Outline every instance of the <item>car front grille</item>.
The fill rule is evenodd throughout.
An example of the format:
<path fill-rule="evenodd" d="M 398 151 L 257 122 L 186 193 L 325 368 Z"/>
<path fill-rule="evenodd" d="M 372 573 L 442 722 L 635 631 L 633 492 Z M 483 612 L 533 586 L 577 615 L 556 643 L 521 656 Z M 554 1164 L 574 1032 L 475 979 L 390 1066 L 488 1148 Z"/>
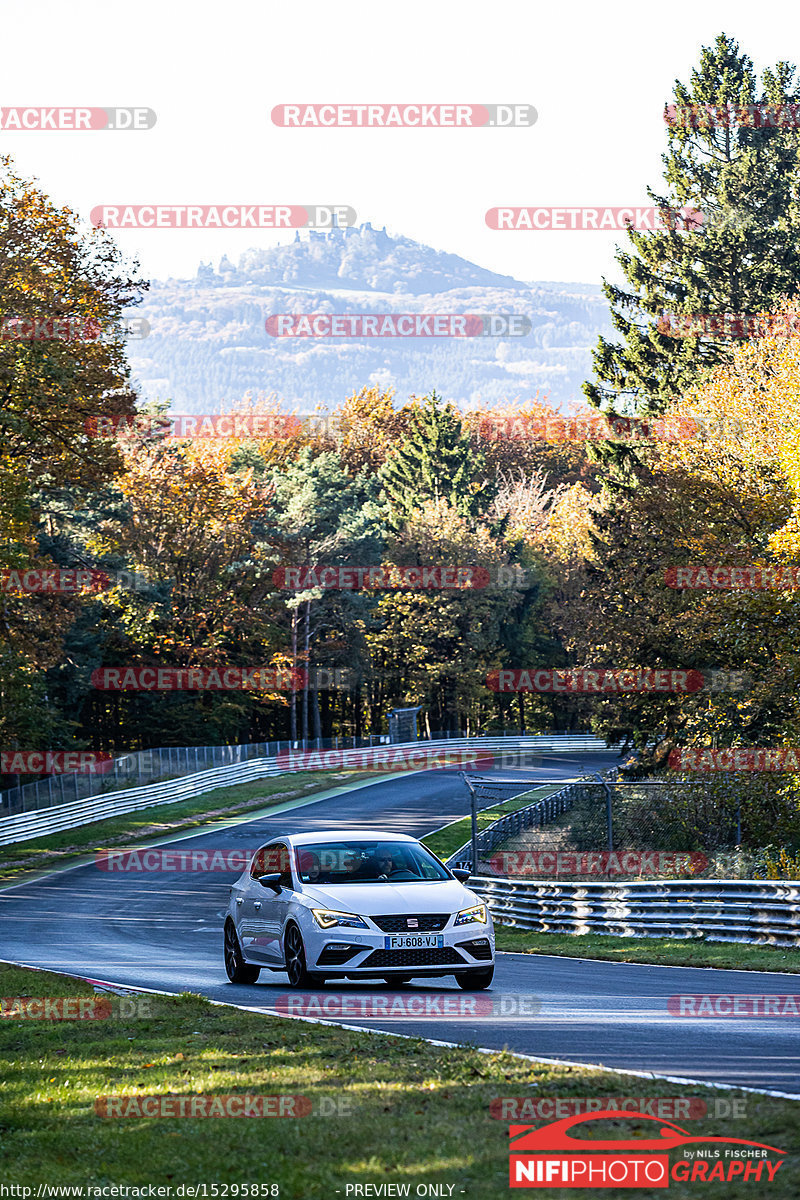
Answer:
<path fill-rule="evenodd" d="M 463 965 L 466 959 L 450 946 L 445 948 L 419 949 L 375 950 L 360 967 L 367 968 L 440 966 L 451 964 Z"/>
<path fill-rule="evenodd" d="M 383 931 L 392 933 L 413 931 L 411 932 L 423 932 L 440 931 L 445 927 L 450 918 L 450 914 L 401 914 L 374 916 L 368 917 Z M 418 922 L 417 926 L 409 926 L 409 920 Z"/>

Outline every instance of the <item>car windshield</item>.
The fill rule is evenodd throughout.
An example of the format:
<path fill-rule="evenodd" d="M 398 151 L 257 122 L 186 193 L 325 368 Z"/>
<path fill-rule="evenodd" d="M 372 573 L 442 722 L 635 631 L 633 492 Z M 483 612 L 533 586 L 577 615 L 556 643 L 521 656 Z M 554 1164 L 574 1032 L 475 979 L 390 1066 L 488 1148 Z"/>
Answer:
<path fill-rule="evenodd" d="M 327 884 L 439 881 L 449 879 L 449 874 L 438 860 L 422 846 L 416 843 L 376 841 L 336 841 L 297 847 L 297 868 L 301 882 Z"/>

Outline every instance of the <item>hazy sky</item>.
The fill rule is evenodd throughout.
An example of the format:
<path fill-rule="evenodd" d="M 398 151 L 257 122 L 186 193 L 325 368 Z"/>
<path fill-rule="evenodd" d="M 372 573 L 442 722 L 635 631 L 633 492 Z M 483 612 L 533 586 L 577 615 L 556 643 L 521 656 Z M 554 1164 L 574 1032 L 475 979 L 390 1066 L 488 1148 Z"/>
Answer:
<path fill-rule="evenodd" d="M 280 5 L 263 0 L 215 5 L 171 0 L 93 3 L 82 0 L 4 0 L 1 11 L 4 50 L 2 106 L 147 106 L 158 113 L 154 129 L 136 132 L 0 132 L 0 147 L 58 203 L 68 204 L 85 216 L 98 204 L 348 204 L 361 219 L 523 279 L 598 281 L 613 270 L 613 249 L 625 235 L 593 231 L 499 232 L 486 227 L 485 212 L 497 205 L 645 205 L 647 184 L 658 187 L 666 138 L 662 113 L 676 78 L 687 81 L 701 48 L 722 31 L 734 36 L 759 70 L 781 59 L 800 61 L 799 12 L 732 0 L 676 5 L 606 2 L 486 4 L 470 0 L 408 0 L 403 5 L 322 0 Z M 274 126 L 269 113 L 277 103 L 525 103 L 535 105 L 539 118 L 533 128 L 379 129 L 287 129 Z M 292 237 L 265 230 L 154 230 L 119 231 L 115 236 L 126 252 L 139 256 L 145 277 L 194 275 L 197 264 Z"/>

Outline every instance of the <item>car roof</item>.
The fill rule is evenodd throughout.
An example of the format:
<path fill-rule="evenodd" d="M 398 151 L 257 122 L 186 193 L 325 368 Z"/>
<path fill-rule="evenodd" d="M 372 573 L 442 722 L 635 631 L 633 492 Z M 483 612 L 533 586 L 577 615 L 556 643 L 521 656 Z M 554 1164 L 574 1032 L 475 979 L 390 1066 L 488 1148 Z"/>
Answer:
<path fill-rule="evenodd" d="M 338 842 L 344 840 L 360 841 L 401 842 L 416 843 L 417 839 L 405 834 L 381 830 L 358 830 L 345 829 L 341 830 L 326 830 L 279 835 L 270 839 L 270 843 L 277 841 L 284 841 L 294 846 L 332 842 Z"/>

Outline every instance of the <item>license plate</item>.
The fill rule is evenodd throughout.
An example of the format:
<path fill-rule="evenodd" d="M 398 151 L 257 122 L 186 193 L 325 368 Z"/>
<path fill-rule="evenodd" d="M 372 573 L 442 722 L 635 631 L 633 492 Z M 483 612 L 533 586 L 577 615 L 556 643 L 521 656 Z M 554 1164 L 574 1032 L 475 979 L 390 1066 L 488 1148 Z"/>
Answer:
<path fill-rule="evenodd" d="M 444 937 L 440 934 L 431 934 L 422 933 L 418 934 L 396 934 L 385 937 L 385 949 L 415 949 L 442 948 L 444 944 Z"/>

